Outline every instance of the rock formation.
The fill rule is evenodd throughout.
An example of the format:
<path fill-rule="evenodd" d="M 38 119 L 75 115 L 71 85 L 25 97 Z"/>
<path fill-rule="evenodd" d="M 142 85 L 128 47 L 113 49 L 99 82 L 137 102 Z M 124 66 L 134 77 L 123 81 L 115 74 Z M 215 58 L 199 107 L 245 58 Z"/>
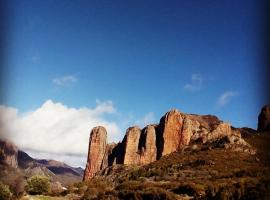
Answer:
<path fill-rule="evenodd" d="M 256 130 L 261 131 L 270 131 L 270 105 L 267 105 L 262 108 L 258 118 L 258 129 Z"/>
<path fill-rule="evenodd" d="M 105 167 L 104 164 L 102 165 L 106 151 L 107 137 L 107 133 L 105 128 L 100 126 L 93 128 L 92 132 L 91 130 L 89 145 L 88 158 L 83 180 L 87 180 L 93 177 L 96 172 L 102 169 L 102 167 Z"/>
<path fill-rule="evenodd" d="M 142 165 L 147 164 L 156 160 L 157 158 L 156 138 L 156 135 L 155 126 L 151 125 L 147 125 L 143 130 L 140 138 L 139 147 L 139 151 L 140 155 L 139 164 Z"/>
<path fill-rule="evenodd" d="M 138 164 L 139 162 L 139 157 L 138 150 L 139 140 L 141 135 L 141 131 L 139 127 L 135 126 L 136 127 L 132 127 L 127 130 L 126 135 L 123 141 L 124 147 L 124 160 L 123 164 Z"/>
<path fill-rule="evenodd" d="M 232 129 L 231 124 L 220 121 L 216 116 L 208 115 L 198 115 L 181 113 L 179 110 L 171 110 L 162 117 L 159 124 L 149 125 L 141 130 L 138 126 L 128 128 L 125 136 L 122 142 L 117 144 L 110 144 L 106 145 L 106 130 L 102 127 L 97 127 L 92 130 L 90 140 L 87 167 L 86 165 L 84 180 L 88 180 L 89 178 L 93 177 L 96 172 L 109 166 L 112 166 L 116 164 L 135 165 L 144 165 L 160 159 L 160 157 L 182 149 L 193 143 L 207 144 L 217 141 L 227 141 L 229 145 L 226 147 L 234 147 L 234 143 L 244 146 L 247 145 L 241 138 L 240 132 Z"/>
<path fill-rule="evenodd" d="M 171 153 L 172 152 L 179 150 L 182 145 L 183 141 L 181 140 L 182 138 L 182 132 L 183 120 L 182 116 L 180 112 L 176 110 L 172 110 L 172 111 L 166 113 L 164 117 L 161 118 L 160 123 L 160 129 L 159 134 L 161 134 L 160 140 L 161 138 L 161 147 L 162 151 L 161 156 L 163 156 Z"/>
<path fill-rule="evenodd" d="M 0 140 L 0 164 L 3 164 L 13 168 L 17 168 L 18 166 L 18 159 L 17 161 L 18 153 L 18 148 L 12 143 L 8 141 Z"/>

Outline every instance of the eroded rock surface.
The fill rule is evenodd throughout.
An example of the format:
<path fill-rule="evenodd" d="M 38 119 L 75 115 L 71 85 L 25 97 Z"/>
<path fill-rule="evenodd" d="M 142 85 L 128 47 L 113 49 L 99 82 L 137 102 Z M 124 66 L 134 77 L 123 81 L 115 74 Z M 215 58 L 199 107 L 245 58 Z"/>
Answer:
<path fill-rule="evenodd" d="M 117 144 L 110 144 L 106 145 L 106 136 L 107 136 L 105 128 L 101 127 L 94 128 L 91 134 L 90 140 L 88 160 L 87 166 L 85 172 L 85 179 L 93 177 L 96 172 L 102 169 L 120 164 L 129 165 L 144 165 L 156 161 L 162 156 L 181 150 L 190 146 L 195 146 L 198 144 L 205 146 L 211 145 L 226 148 L 230 148 L 236 151 L 243 151 L 253 153 L 250 147 L 241 137 L 241 133 L 236 129 L 231 127 L 231 125 L 220 120 L 216 116 L 210 115 L 198 115 L 181 113 L 179 110 L 171 110 L 162 117 L 159 124 L 149 125 L 142 129 L 136 126 L 128 128 L 123 141 Z"/>
<path fill-rule="evenodd" d="M 84 180 L 87 180 L 93 177 L 95 173 L 102 169 L 102 165 L 106 151 L 107 137 L 107 132 L 105 128 L 100 126 L 93 128 L 93 130 L 91 131 L 89 144 L 88 157 L 87 163 L 84 175 Z M 103 165 L 104 167 L 106 166 L 104 165 Z"/>
<path fill-rule="evenodd" d="M 123 164 L 128 164 L 126 165 L 133 164 L 138 164 L 139 162 L 139 157 L 138 150 L 139 142 L 141 134 L 141 130 L 139 127 L 135 126 L 136 127 L 131 127 L 127 130 L 126 135 L 123 141 L 124 147 L 124 160 Z"/>
<path fill-rule="evenodd" d="M 150 163 L 156 160 L 157 159 L 157 155 L 156 138 L 156 133 L 155 128 L 153 125 L 149 125 L 143 129 L 141 136 L 139 145 L 140 159 L 139 164 L 142 165 Z"/>
<path fill-rule="evenodd" d="M 0 160 L 1 164 L 3 164 L 13 168 L 17 168 L 18 167 L 18 163 L 17 159 L 18 155 L 18 148 L 12 143 L 8 141 L 0 140 Z"/>
<path fill-rule="evenodd" d="M 162 156 L 169 154 L 172 152 L 179 150 L 179 149 L 181 145 L 181 136 L 183 123 L 183 119 L 181 113 L 177 110 L 173 110 L 168 112 L 161 118 L 160 123 L 160 129 L 159 134 L 161 134 L 161 144 L 162 142 L 161 147 L 162 148 L 161 155 Z"/>

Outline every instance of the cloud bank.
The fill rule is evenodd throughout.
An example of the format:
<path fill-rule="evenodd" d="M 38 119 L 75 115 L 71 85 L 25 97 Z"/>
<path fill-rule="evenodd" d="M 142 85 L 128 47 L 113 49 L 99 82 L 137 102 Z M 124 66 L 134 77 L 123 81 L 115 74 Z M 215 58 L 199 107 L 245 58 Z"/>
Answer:
<path fill-rule="evenodd" d="M 123 138 L 119 127 L 116 122 L 106 120 L 106 115 L 111 115 L 116 113 L 116 109 L 111 101 L 102 102 L 98 101 L 95 108 L 76 108 L 68 107 L 60 103 L 53 102 L 52 100 L 47 100 L 42 106 L 28 113 L 20 113 L 17 109 L 12 107 L 0 106 L 0 132 L 1 136 L 12 141 L 22 149 L 32 152 L 43 152 L 51 156 L 55 154 L 55 159 L 59 157 L 67 157 L 68 155 L 72 155 L 86 159 L 86 156 L 88 148 L 90 130 L 95 126 L 102 125 L 108 130 L 108 141 L 117 141 Z M 38 153 L 33 154 L 38 155 Z"/>

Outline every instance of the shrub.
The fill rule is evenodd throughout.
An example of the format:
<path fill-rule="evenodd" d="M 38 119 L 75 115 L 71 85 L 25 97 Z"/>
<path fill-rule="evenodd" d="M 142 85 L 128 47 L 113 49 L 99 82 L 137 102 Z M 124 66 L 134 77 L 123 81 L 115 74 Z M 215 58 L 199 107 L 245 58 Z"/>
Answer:
<path fill-rule="evenodd" d="M 0 182 L 0 200 L 10 200 L 12 196 L 12 193 L 10 191 L 9 186 L 6 185 Z"/>
<path fill-rule="evenodd" d="M 88 188 L 81 199 L 82 200 L 89 200 L 96 199 L 98 196 L 100 191 L 96 188 Z"/>
<path fill-rule="evenodd" d="M 110 193 L 111 191 L 111 185 L 109 181 L 105 179 L 99 178 L 94 178 L 86 182 L 87 188 L 82 197 L 81 200 L 94 200 L 99 199 L 97 200 L 104 199 L 108 199 L 110 196 L 110 200 L 112 198 L 111 195 L 111 194 L 106 195 L 106 193 Z M 83 188 L 85 183 L 81 185 Z"/>
<path fill-rule="evenodd" d="M 62 193 L 67 189 L 64 189 L 61 183 L 57 181 L 58 182 L 54 182 L 50 184 L 50 196 L 58 196 L 62 195 Z"/>
<path fill-rule="evenodd" d="M 76 182 L 78 183 L 74 183 L 74 184 L 69 186 L 67 191 L 68 193 L 72 193 L 81 195 L 85 193 L 88 187 L 86 182 Z"/>
<path fill-rule="evenodd" d="M 49 178 L 45 176 L 44 176 L 37 175 L 33 176 L 27 180 L 26 191 L 30 194 L 36 195 L 37 194 L 45 194 L 49 192 L 50 187 Z"/>
<path fill-rule="evenodd" d="M 11 185 L 11 188 L 10 188 L 12 192 L 15 197 L 19 198 L 23 196 L 24 192 L 25 185 L 26 183 L 22 176 L 18 176 Z"/>

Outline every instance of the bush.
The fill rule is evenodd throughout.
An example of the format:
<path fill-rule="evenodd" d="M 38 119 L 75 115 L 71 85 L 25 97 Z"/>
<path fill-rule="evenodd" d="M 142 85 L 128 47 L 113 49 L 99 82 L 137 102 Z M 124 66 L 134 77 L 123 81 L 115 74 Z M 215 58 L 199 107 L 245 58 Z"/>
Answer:
<path fill-rule="evenodd" d="M 20 199 L 20 197 L 22 197 L 23 196 L 26 183 L 22 176 L 18 176 L 11 185 L 11 188 L 10 188 L 13 194 L 13 196 L 14 196 Z"/>
<path fill-rule="evenodd" d="M 94 178 L 82 184 L 77 184 L 79 190 L 81 185 L 83 190 L 84 187 L 84 184 L 88 185 L 86 191 L 82 191 L 84 192 L 84 194 L 81 199 L 82 200 L 94 200 L 109 199 L 113 199 L 112 194 L 110 194 L 111 190 L 111 184 L 108 180 L 100 178 Z M 107 193 L 109 194 L 106 194 Z"/>
<path fill-rule="evenodd" d="M 0 182 L 0 200 L 10 200 L 12 196 L 12 193 L 10 191 L 9 186 L 6 185 Z"/>
<path fill-rule="evenodd" d="M 41 194 L 45 194 L 49 192 L 50 186 L 49 178 L 45 176 L 44 176 L 37 175 L 33 176 L 27 180 L 26 191 L 30 194 L 34 195 Z"/>

